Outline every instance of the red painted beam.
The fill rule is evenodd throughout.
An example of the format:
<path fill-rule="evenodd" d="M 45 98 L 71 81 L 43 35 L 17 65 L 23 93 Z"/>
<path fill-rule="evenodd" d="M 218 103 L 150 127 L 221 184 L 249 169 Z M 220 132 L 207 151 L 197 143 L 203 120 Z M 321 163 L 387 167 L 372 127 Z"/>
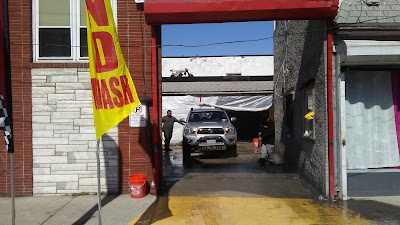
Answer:
<path fill-rule="evenodd" d="M 283 19 L 292 20 L 317 19 L 332 19 L 336 16 L 338 7 L 338 0 L 145 0 L 144 9 L 147 24 L 180 24 L 203 23 L 233 22 L 252 21 L 283 20 Z"/>
<path fill-rule="evenodd" d="M 332 59 L 333 55 L 333 41 L 332 26 L 332 22 L 328 22 L 327 29 L 328 33 L 327 34 L 327 103 L 328 107 L 327 111 L 328 119 L 328 154 L 329 176 L 329 196 L 331 200 L 335 199 L 337 195 L 335 188 L 335 174 L 334 167 L 335 169 L 334 162 L 335 164 L 334 155 L 334 148 L 333 144 L 334 140 L 334 136 L 333 113 L 333 63 Z"/>
<path fill-rule="evenodd" d="M 152 119 L 152 123 L 153 141 L 152 145 L 154 152 L 153 151 L 154 163 L 153 167 L 155 186 L 155 192 L 157 193 L 160 187 L 161 173 L 161 168 L 160 170 L 161 164 L 160 158 L 161 153 L 159 150 L 161 149 L 160 145 L 160 141 L 159 136 L 160 138 L 159 119 L 159 105 L 158 98 L 159 100 L 158 91 L 158 72 L 157 61 L 158 63 L 157 56 L 157 42 L 156 27 L 152 25 L 151 30 L 151 71 L 151 78 L 152 86 L 151 84 L 152 94 L 153 114 Z"/>

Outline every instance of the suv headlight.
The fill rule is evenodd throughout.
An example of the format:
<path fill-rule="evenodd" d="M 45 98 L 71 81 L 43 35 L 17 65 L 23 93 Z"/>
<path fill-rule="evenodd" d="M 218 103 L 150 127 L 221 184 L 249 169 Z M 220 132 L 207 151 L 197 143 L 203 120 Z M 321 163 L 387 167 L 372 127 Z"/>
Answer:
<path fill-rule="evenodd" d="M 196 134 L 197 130 L 198 130 L 198 128 L 190 127 L 186 128 L 185 129 L 185 134 Z"/>
<path fill-rule="evenodd" d="M 224 129 L 226 133 L 235 133 L 235 128 L 233 127 L 225 127 Z"/>

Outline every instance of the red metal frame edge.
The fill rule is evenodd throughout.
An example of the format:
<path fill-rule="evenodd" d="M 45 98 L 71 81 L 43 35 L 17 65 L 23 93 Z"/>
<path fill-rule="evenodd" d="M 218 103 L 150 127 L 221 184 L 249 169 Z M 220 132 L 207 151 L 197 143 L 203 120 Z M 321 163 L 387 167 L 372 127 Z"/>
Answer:
<path fill-rule="evenodd" d="M 293 20 L 318 19 L 332 19 L 336 16 L 338 7 L 338 0 L 321 0 L 317 1 L 313 0 L 226 0 L 211 0 L 207 1 L 201 0 L 146 0 L 144 4 L 144 10 L 147 24 L 178 24 L 201 23 L 224 22 L 262 21 L 271 20 L 280 20 L 289 19 Z"/>
<path fill-rule="evenodd" d="M 332 66 L 333 42 L 332 25 L 332 21 L 327 21 L 327 98 L 328 132 L 328 154 L 329 176 L 329 196 L 332 200 L 336 198 L 337 194 L 335 189 L 334 170 L 334 149 L 333 142 L 334 136 L 333 131 L 334 133 L 333 126 L 333 73 Z"/>

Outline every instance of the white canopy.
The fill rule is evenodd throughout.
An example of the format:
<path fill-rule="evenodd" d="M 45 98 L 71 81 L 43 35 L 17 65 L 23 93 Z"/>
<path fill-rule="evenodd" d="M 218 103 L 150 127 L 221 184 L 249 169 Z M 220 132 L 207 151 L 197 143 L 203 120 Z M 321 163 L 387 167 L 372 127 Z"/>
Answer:
<path fill-rule="evenodd" d="M 221 108 L 226 110 L 241 111 L 249 111 L 253 112 L 262 111 L 266 110 L 271 107 L 273 98 L 272 95 L 268 95 L 262 96 L 259 95 L 255 96 L 221 96 L 205 97 L 201 97 L 201 101 L 198 104 L 201 106 L 209 106 Z"/>

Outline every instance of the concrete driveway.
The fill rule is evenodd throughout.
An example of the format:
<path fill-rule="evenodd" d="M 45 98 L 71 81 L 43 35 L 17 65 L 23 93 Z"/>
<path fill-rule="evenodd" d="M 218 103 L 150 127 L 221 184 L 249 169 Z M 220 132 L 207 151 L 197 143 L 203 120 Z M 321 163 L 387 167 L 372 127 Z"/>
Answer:
<path fill-rule="evenodd" d="M 164 175 L 163 180 L 164 194 L 145 212 L 143 216 L 131 224 L 193 224 L 197 225 L 208 224 L 220 225 L 225 224 L 321 224 L 370 224 L 374 221 L 346 207 L 339 202 L 331 204 L 325 199 L 320 199 L 318 195 L 304 184 L 293 169 L 284 166 L 272 165 L 261 166 L 257 165 L 258 154 L 253 153 L 252 143 L 242 143 L 238 149 L 239 156 L 235 158 L 197 158 L 192 168 L 186 169 L 182 167 L 182 154 L 179 146 L 173 146 L 174 152 L 164 154 Z"/>

